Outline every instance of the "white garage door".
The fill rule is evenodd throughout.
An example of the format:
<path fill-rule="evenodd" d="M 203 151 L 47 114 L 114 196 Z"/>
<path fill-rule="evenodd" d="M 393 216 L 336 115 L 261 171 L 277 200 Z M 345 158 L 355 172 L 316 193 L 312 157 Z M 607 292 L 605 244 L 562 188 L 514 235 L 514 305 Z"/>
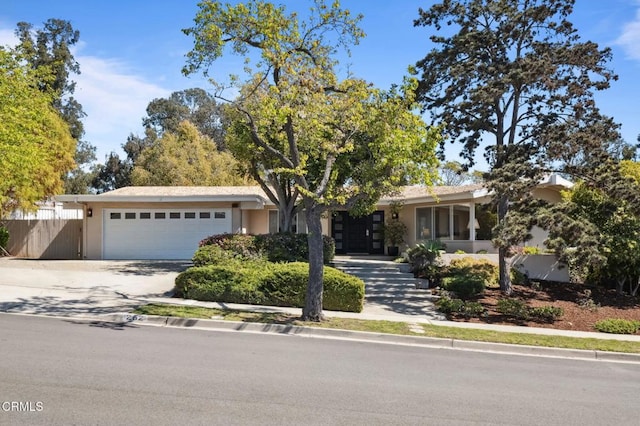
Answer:
<path fill-rule="evenodd" d="M 231 209 L 103 209 L 103 259 L 190 259 L 193 255 L 198 246 L 199 241 L 210 235 L 232 232 Z"/>

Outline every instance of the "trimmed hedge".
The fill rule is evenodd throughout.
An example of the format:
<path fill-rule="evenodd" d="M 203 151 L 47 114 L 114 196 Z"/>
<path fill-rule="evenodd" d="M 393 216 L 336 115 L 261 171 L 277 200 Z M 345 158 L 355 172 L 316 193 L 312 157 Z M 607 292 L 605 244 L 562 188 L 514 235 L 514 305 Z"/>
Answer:
<path fill-rule="evenodd" d="M 217 245 L 207 245 L 198 248 L 193 256 L 192 261 L 195 266 L 215 265 L 221 263 L 225 263 L 234 260 L 241 260 L 242 256 L 230 250 L 226 250 Z"/>
<path fill-rule="evenodd" d="M 201 241 L 199 245 L 200 248 L 212 246 L 216 246 L 226 251 L 233 252 L 232 256 L 224 256 L 217 253 L 211 253 L 201 254 L 197 252 L 194 256 L 194 264 L 197 256 L 199 264 L 213 264 L 225 258 L 237 257 L 248 260 L 261 258 L 265 258 L 272 262 L 299 262 L 308 260 L 308 234 L 278 233 L 257 235 L 241 234 L 223 234 L 210 236 Z M 331 237 L 323 236 L 323 260 L 326 265 L 333 260 L 335 253 L 335 242 Z M 206 260 L 208 256 L 212 258 L 212 263 L 199 263 Z"/>
<path fill-rule="evenodd" d="M 308 245 L 308 234 L 282 233 L 276 233 L 274 234 L 263 234 L 255 236 L 255 243 L 259 250 L 263 252 L 271 262 L 301 262 L 308 261 L 309 256 Z M 335 255 L 335 243 L 333 238 L 323 235 L 323 261 L 326 265 L 331 262 Z"/>
<path fill-rule="evenodd" d="M 207 301 L 269 305 L 276 306 L 303 307 L 308 280 L 308 264 L 299 262 L 285 263 L 278 263 L 247 261 L 231 261 L 214 265 L 191 267 L 176 278 L 175 293 L 178 297 Z M 364 299 L 364 282 L 359 279 L 330 267 L 324 267 L 324 278 L 323 308 L 329 310 L 356 312 L 362 312 Z"/>
<path fill-rule="evenodd" d="M 640 328 L 640 321 L 610 318 L 608 319 L 601 320 L 595 323 L 594 328 L 600 332 L 618 334 L 633 334 L 637 333 Z"/>

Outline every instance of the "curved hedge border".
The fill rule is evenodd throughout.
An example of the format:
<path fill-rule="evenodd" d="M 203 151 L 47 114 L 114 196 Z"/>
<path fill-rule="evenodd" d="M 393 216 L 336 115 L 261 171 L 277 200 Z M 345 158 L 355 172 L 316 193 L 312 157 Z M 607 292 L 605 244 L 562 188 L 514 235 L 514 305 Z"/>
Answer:
<path fill-rule="evenodd" d="M 176 278 L 175 292 L 176 296 L 195 300 L 234 303 L 256 304 L 274 306 L 303 307 L 308 280 L 308 264 L 299 262 L 285 263 L 273 263 L 261 261 L 238 261 L 231 260 L 214 265 L 198 266 L 187 269 Z M 324 278 L 323 307 L 328 310 L 355 312 L 362 312 L 364 299 L 364 284 L 362 280 L 330 267 L 324 267 Z"/>

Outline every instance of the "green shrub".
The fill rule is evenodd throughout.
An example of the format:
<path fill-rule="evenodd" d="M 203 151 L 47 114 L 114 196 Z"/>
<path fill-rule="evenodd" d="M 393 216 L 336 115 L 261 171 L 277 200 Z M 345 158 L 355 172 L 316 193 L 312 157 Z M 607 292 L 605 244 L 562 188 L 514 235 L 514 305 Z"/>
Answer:
<path fill-rule="evenodd" d="M 218 246 L 224 250 L 229 251 L 242 258 L 247 259 L 253 259 L 261 257 L 261 254 L 256 244 L 254 235 L 246 234 L 217 234 L 203 239 L 199 244 L 200 247 L 211 245 Z"/>
<path fill-rule="evenodd" d="M 8 244 L 9 238 L 9 232 L 6 227 L 2 226 L 0 226 L 0 247 L 4 249 L 6 249 Z"/>
<path fill-rule="evenodd" d="M 499 273 L 498 266 L 489 260 L 483 259 L 478 259 L 468 256 L 463 258 L 452 259 L 448 267 L 449 275 L 454 276 L 458 275 L 463 276 L 476 276 L 483 280 L 485 287 L 496 286 L 498 285 Z"/>
<path fill-rule="evenodd" d="M 175 296 L 204 301 L 212 301 L 234 303 L 263 304 L 267 298 L 257 290 L 259 283 L 264 280 L 268 272 L 268 263 L 256 263 L 252 268 L 251 262 L 239 263 L 234 262 L 228 264 L 210 265 L 190 268 L 178 275 L 175 281 Z"/>
<path fill-rule="evenodd" d="M 233 252 L 235 257 L 252 260 L 266 256 L 270 262 L 285 262 L 308 261 L 308 234 L 281 233 L 271 234 L 254 235 L 242 234 L 223 234 L 210 236 L 200 242 L 200 247 L 217 246 L 224 250 Z M 323 260 L 325 264 L 329 263 L 335 255 L 335 243 L 331 237 L 323 236 Z"/>
<path fill-rule="evenodd" d="M 446 314 L 457 313 L 461 312 L 464 306 L 464 303 L 461 299 L 445 297 L 441 297 L 436 303 L 436 307 L 437 307 L 439 311 Z"/>
<path fill-rule="evenodd" d="M 488 315 L 487 311 L 481 303 L 477 302 L 466 302 L 462 314 L 467 318 L 476 317 L 480 318 Z"/>
<path fill-rule="evenodd" d="M 517 285 L 527 285 L 529 282 L 528 276 L 515 267 L 512 267 L 510 271 L 510 276 L 512 284 Z"/>
<path fill-rule="evenodd" d="M 436 302 L 436 306 L 439 311 L 446 314 L 460 314 L 467 318 L 478 317 L 478 318 L 488 315 L 486 310 L 479 302 L 466 302 L 460 299 L 443 296 Z"/>
<path fill-rule="evenodd" d="M 234 260 L 239 260 L 243 258 L 236 253 L 230 250 L 226 250 L 217 245 L 205 245 L 197 249 L 192 259 L 195 266 L 215 265 L 216 264 L 227 263 Z"/>
<path fill-rule="evenodd" d="M 299 262 L 289 263 L 278 263 L 249 261 L 239 262 L 231 261 L 230 263 L 189 268 L 176 278 L 175 296 L 205 301 L 257 304 L 277 306 L 303 307 L 308 280 L 308 264 Z M 325 267 L 324 276 L 323 307 L 328 310 L 362 312 L 364 298 L 364 283 L 359 279 L 330 267 Z"/>
<path fill-rule="evenodd" d="M 534 307 L 529 308 L 529 315 L 533 318 L 539 321 L 552 322 L 561 317 L 564 313 L 563 309 L 559 307 L 555 307 L 550 305 L 546 305 L 548 306 Z"/>
<path fill-rule="evenodd" d="M 445 245 L 438 240 L 432 240 L 425 243 L 418 244 L 414 247 L 410 248 L 407 252 L 408 259 L 411 264 L 411 270 L 415 277 L 421 277 L 435 281 L 438 280 L 440 271 L 442 267 L 439 260 L 440 256 L 440 251 L 444 249 Z"/>
<path fill-rule="evenodd" d="M 552 322 L 561 317 L 564 313 L 562 308 L 549 305 L 538 307 L 528 307 L 525 302 L 515 299 L 500 299 L 497 304 L 497 310 L 504 315 L 513 317 L 519 320 L 532 320 L 537 321 Z"/>
<path fill-rule="evenodd" d="M 257 248 L 267 256 L 268 260 L 272 262 L 304 262 L 308 261 L 309 254 L 308 247 L 308 234 L 282 233 L 264 234 L 255 236 L 255 243 Z M 335 255 L 335 243 L 332 237 L 323 236 L 323 261 L 326 265 L 331 262 Z"/>
<path fill-rule="evenodd" d="M 640 321 L 629 320 L 621 319 L 607 319 L 596 322 L 595 329 L 601 332 L 607 333 L 620 334 L 635 334 L 640 328 Z"/>
<path fill-rule="evenodd" d="M 542 250 L 539 247 L 535 246 L 524 246 L 522 249 L 523 254 L 528 255 L 536 255 L 541 254 Z"/>
<path fill-rule="evenodd" d="M 485 249 L 481 249 L 477 251 L 476 254 L 488 254 L 488 251 Z"/>
<path fill-rule="evenodd" d="M 467 253 L 463 250 L 459 249 L 455 251 L 454 254 L 465 254 Z"/>
<path fill-rule="evenodd" d="M 529 312 L 528 308 L 524 302 L 520 300 L 514 299 L 500 299 L 497 303 L 497 311 L 504 315 L 513 317 L 520 320 L 525 320 L 529 319 Z"/>
<path fill-rule="evenodd" d="M 447 290 L 455 293 L 460 298 L 465 300 L 469 298 L 483 293 L 485 288 L 485 283 L 482 277 L 474 275 L 456 275 L 443 278 L 443 287 Z"/>

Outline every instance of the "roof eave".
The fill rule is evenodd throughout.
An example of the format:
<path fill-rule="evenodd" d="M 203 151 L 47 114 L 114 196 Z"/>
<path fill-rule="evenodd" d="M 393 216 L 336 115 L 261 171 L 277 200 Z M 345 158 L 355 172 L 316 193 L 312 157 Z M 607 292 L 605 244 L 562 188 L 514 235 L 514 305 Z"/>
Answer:
<path fill-rule="evenodd" d="M 257 202 L 265 205 L 266 201 L 262 196 L 255 195 L 207 195 L 163 196 L 122 195 L 59 195 L 54 197 L 55 200 L 65 203 L 76 203 L 80 204 L 93 203 L 113 203 L 118 202 L 125 203 L 174 203 L 197 202 Z"/>

